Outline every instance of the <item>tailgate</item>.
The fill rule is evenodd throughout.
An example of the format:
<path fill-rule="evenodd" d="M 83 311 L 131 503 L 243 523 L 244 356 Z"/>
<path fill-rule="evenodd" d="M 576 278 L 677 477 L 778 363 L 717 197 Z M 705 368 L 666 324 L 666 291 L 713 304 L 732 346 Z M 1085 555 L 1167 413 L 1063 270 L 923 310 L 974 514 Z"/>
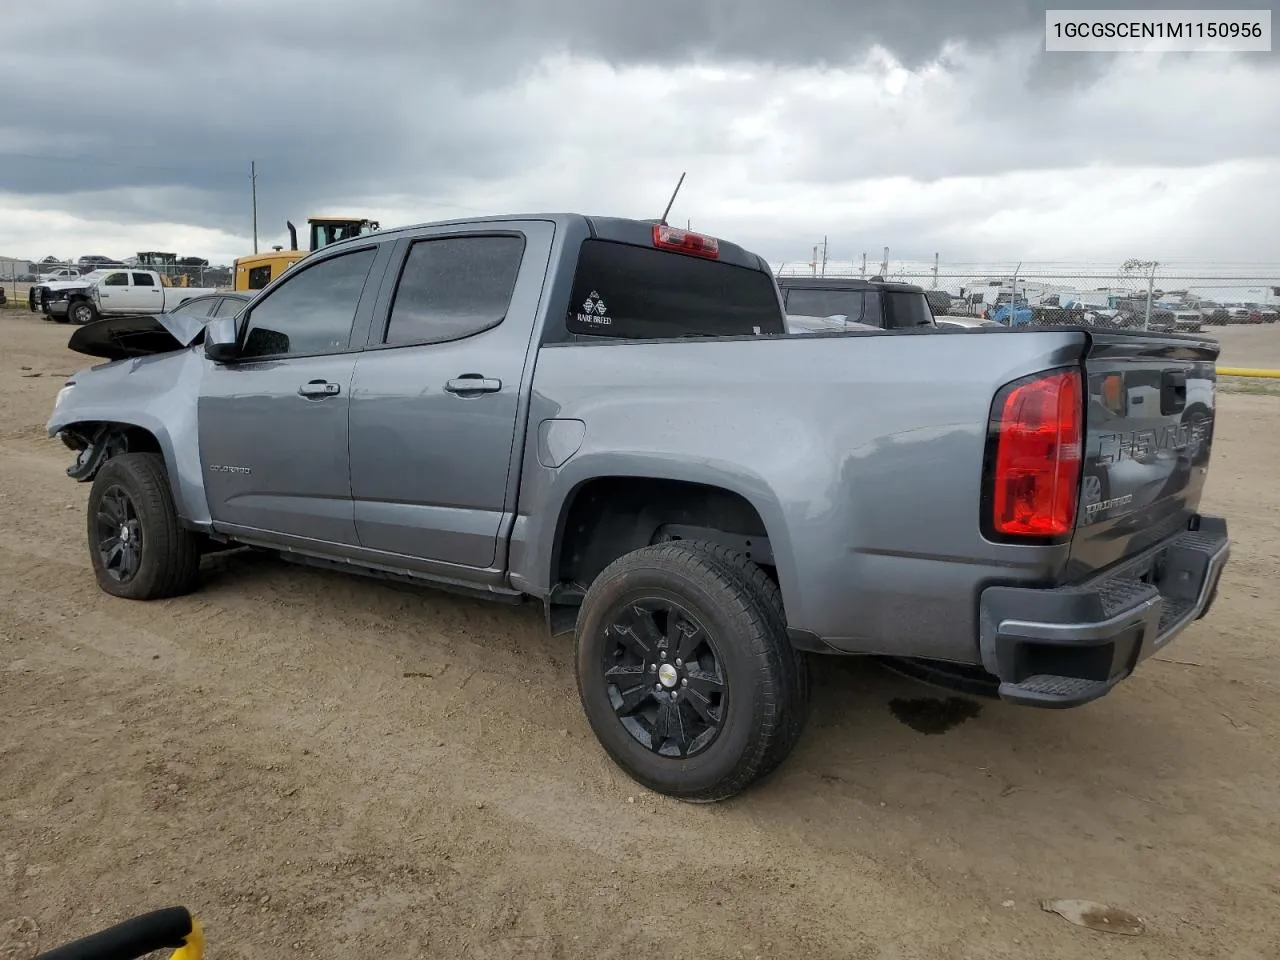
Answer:
<path fill-rule="evenodd" d="M 1198 507 L 1210 457 L 1215 409 L 1217 342 L 1206 338 L 1138 332 L 1093 332 L 1085 363 L 1088 390 L 1085 444 L 1080 501 L 1070 563 L 1073 580 L 1093 573 L 1187 528 Z"/>

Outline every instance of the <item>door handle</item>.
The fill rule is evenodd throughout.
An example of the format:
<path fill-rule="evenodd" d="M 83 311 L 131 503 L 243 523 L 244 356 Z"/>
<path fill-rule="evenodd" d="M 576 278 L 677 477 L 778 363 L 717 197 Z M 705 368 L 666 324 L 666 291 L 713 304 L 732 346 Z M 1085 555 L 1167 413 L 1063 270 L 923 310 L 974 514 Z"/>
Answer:
<path fill-rule="evenodd" d="M 299 395 L 312 398 L 321 398 L 340 394 L 340 384 L 319 380 L 314 380 L 299 386 L 298 391 Z"/>
<path fill-rule="evenodd" d="M 486 393 L 495 393 L 501 390 L 502 383 L 500 379 L 485 378 L 479 375 L 471 374 L 449 380 L 445 385 L 445 390 L 456 395 L 470 395 Z"/>

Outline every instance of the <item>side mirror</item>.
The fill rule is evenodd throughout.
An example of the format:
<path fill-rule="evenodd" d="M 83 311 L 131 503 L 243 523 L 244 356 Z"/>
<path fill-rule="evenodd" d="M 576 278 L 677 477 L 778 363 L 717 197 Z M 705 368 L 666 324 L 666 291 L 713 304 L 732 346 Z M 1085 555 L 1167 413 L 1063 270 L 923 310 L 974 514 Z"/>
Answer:
<path fill-rule="evenodd" d="M 205 327 L 204 347 L 206 356 L 215 362 L 224 363 L 234 360 L 238 355 L 238 338 L 237 317 L 214 318 Z"/>

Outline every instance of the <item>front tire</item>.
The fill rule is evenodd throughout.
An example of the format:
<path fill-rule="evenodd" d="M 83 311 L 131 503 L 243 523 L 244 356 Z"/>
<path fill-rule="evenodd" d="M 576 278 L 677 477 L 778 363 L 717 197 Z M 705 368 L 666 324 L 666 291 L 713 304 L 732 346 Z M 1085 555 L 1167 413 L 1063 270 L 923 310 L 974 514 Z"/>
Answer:
<path fill-rule="evenodd" d="M 91 302 L 81 300 L 73 303 L 68 307 L 67 320 L 76 325 L 85 325 L 96 321 L 99 317 L 98 311 Z"/>
<path fill-rule="evenodd" d="M 597 577 L 586 594 L 576 625 L 578 691 L 590 725 L 607 753 L 629 776 L 650 789 L 685 801 L 712 802 L 733 796 L 780 764 L 799 738 L 806 711 L 809 689 L 803 661 L 789 643 L 778 603 L 763 587 L 764 574 L 726 550 L 677 540 L 642 548 L 619 558 Z"/>
<path fill-rule="evenodd" d="M 200 554 L 200 537 L 182 527 L 175 508 L 163 459 L 158 453 L 125 453 L 107 460 L 94 479 L 88 500 L 87 531 L 91 561 L 99 587 L 111 596 L 139 600 L 153 600 L 188 593 L 197 583 Z"/>

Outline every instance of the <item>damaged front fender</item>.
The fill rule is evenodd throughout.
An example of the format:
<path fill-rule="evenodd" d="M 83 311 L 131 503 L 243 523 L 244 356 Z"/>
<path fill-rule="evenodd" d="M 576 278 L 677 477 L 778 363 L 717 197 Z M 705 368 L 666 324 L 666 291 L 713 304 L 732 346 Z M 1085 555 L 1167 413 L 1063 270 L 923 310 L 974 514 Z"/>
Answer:
<path fill-rule="evenodd" d="M 152 438 L 145 442 L 136 436 L 137 431 L 115 424 L 104 424 L 88 430 L 82 427 L 64 429 L 56 435 L 65 445 L 78 452 L 75 462 L 66 468 L 66 475 L 81 483 L 92 480 L 107 459 L 124 453 L 145 450 L 158 451 L 158 443 Z"/>

